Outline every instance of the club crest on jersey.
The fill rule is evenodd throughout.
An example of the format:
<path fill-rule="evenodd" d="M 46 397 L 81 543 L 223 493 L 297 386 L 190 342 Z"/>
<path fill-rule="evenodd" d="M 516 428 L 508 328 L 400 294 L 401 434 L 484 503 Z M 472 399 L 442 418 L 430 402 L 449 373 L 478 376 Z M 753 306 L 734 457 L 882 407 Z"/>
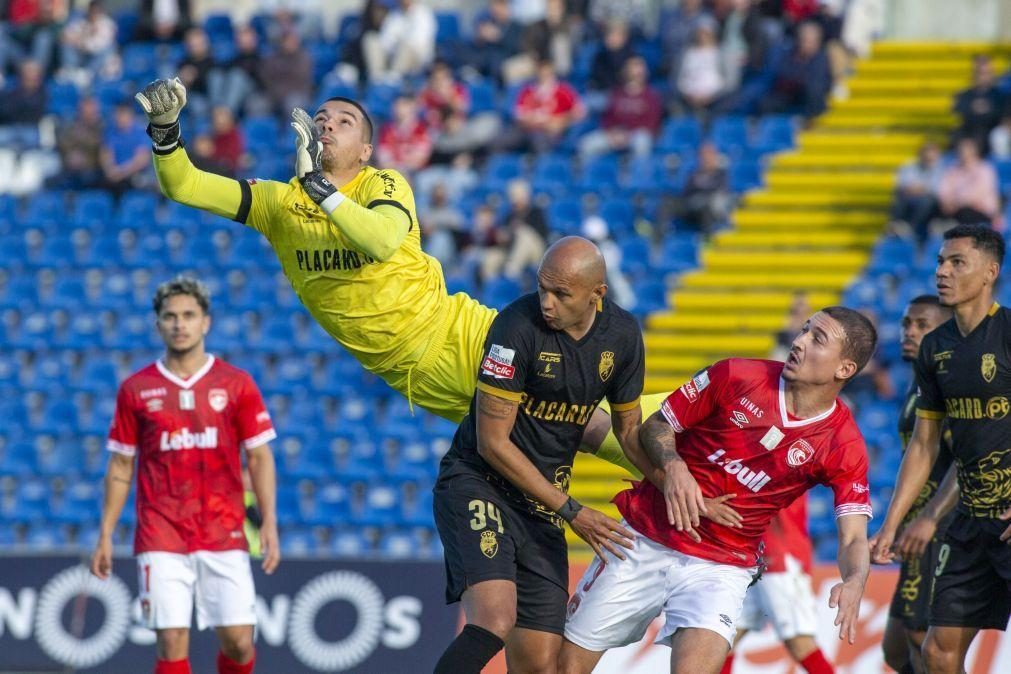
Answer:
<path fill-rule="evenodd" d="M 987 353 L 982 355 L 981 368 L 981 373 L 984 380 L 988 383 L 992 382 L 996 374 L 997 367 L 994 353 Z"/>
<path fill-rule="evenodd" d="M 598 372 L 602 381 L 607 381 L 613 372 L 614 366 L 614 353 L 610 351 L 601 352 L 600 361 L 598 367 Z"/>
<path fill-rule="evenodd" d="M 808 462 L 813 456 L 815 451 L 812 445 L 805 440 L 801 439 L 794 442 L 788 450 L 787 457 L 788 464 L 793 467 L 798 467 Z"/>
<path fill-rule="evenodd" d="M 214 411 L 219 412 L 224 410 L 228 403 L 228 395 L 226 389 L 217 388 L 209 390 L 208 399 L 209 404 Z"/>
<path fill-rule="evenodd" d="M 496 555 L 499 548 L 495 532 L 490 530 L 482 531 L 480 542 L 480 550 L 487 558 L 491 559 Z"/>

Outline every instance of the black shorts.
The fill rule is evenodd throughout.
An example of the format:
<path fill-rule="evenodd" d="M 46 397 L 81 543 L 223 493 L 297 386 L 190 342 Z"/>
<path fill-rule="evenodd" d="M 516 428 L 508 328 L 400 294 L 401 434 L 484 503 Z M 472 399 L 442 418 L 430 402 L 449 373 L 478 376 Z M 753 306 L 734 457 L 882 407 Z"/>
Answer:
<path fill-rule="evenodd" d="M 998 539 L 1009 523 L 1000 520 L 974 518 L 959 512 L 949 526 L 938 554 L 929 622 L 931 626 L 950 626 L 1005 630 L 1011 613 L 1011 545 Z"/>
<path fill-rule="evenodd" d="M 907 631 L 925 632 L 929 625 L 929 612 L 933 591 L 935 572 L 944 534 L 946 523 L 939 528 L 939 532 L 929 544 L 921 557 L 903 561 L 900 567 L 898 582 L 889 610 L 889 616 L 900 621 Z"/>
<path fill-rule="evenodd" d="M 568 557 L 564 531 L 546 520 L 513 508 L 501 493 L 480 476 L 459 474 L 438 481 L 434 489 L 434 517 L 444 549 L 447 580 L 446 603 L 456 603 L 468 587 L 482 581 L 500 579 L 514 581 L 517 591 L 517 627 L 563 634 L 568 593 Z"/>

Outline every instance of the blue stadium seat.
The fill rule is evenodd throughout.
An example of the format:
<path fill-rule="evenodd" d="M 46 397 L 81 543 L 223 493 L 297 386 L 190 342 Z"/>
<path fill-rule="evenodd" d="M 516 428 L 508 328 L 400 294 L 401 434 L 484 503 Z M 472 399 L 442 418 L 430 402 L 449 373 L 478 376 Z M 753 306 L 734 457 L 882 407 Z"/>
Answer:
<path fill-rule="evenodd" d="M 675 117 L 668 120 L 664 125 L 656 144 L 657 149 L 664 152 L 685 153 L 693 153 L 701 141 L 702 137 L 702 130 L 698 121 L 693 117 Z"/>
<path fill-rule="evenodd" d="M 279 534 L 283 555 L 302 556 L 310 556 L 316 554 L 317 550 L 317 542 L 311 531 L 305 528 L 293 528 L 284 527 Z"/>
<path fill-rule="evenodd" d="M 738 159 L 730 164 L 729 178 L 731 189 L 735 192 L 744 192 L 762 185 L 762 178 L 763 170 L 761 165 L 756 161 L 750 161 L 743 159 Z"/>
<path fill-rule="evenodd" d="M 0 475 L 7 475 L 22 479 L 35 474 L 34 455 L 35 457 L 34 447 L 28 442 L 9 444 L 0 454 Z"/>
<path fill-rule="evenodd" d="M 760 149 L 764 151 L 776 151 L 793 147 L 795 143 L 796 123 L 792 117 L 785 115 L 767 115 L 759 119 L 751 144 L 751 149 Z"/>
<path fill-rule="evenodd" d="M 619 245 L 621 252 L 621 267 L 624 272 L 637 276 L 643 274 L 649 268 L 651 255 L 651 245 L 647 238 L 639 236 L 632 236 L 622 239 Z"/>
<path fill-rule="evenodd" d="M 621 239 L 634 234 L 635 218 L 635 210 L 631 202 L 627 198 L 617 197 L 603 200 L 599 205 L 598 212 L 607 224 L 612 238 Z"/>
<path fill-rule="evenodd" d="M 669 235 L 663 242 L 656 266 L 665 273 L 674 272 L 678 273 L 698 267 L 698 243 L 695 235 Z"/>
<path fill-rule="evenodd" d="M 575 234 L 579 233 L 583 217 L 580 203 L 577 199 L 564 197 L 553 200 L 549 205 L 546 214 L 550 229 L 563 235 Z"/>
<path fill-rule="evenodd" d="M 119 44 L 124 45 L 132 41 L 133 35 L 139 20 L 139 16 L 137 12 L 129 9 L 123 9 L 115 11 L 111 14 L 117 26 L 116 38 Z"/>
<path fill-rule="evenodd" d="M 414 557 L 417 547 L 417 542 L 412 535 L 406 532 L 390 532 L 385 535 L 380 544 L 380 550 L 384 557 L 395 560 L 400 560 Z"/>
<path fill-rule="evenodd" d="M 999 186 L 1000 191 L 1007 196 L 1011 191 L 1011 160 L 997 160 L 993 162 L 998 176 Z"/>
<path fill-rule="evenodd" d="M 614 155 L 604 155 L 593 159 L 583 166 L 577 188 L 585 192 L 591 192 L 596 194 L 612 192 L 618 186 L 619 170 L 618 158 Z"/>
<path fill-rule="evenodd" d="M 522 294 L 522 290 L 519 284 L 514 280 L 503 277 L 499 277 L 488 282 L 485 287 L 483 299 L 486 304 L 499 309 L 503 308 Z"/>
<path fill-rule="evenodd" d="M 493 184 L 503 184 L 513 179 L 520 177 L 524 174 L 523 157 L 518 154 L 498 154 L 489 158 L 484 171 L 486 181 Z"/>
<path fill-rule="evenodd" d="M 915 266 L 917 255 L 917 248 L 912 242 L 896 237 L 890 237 L 881 241 L 875 248 L 865 273 L 870 276 L 877 276 L 883 274 L 888 274 L 894 276 L 907 276 Z"/>
<path fill-rule="evenodd" d="M 50 82 L 47 86 L 48 99 L 47 106 L 48 111 L 60 117 L 68 117 L 73 115 L 76 111 L 78 103 L 78 92 L 75 86 L 69 83 L 64 83 Z"/>
<path fill-rule="evenodd" d="M 342 530 L 335 533 L 331 541 L 330 551 L 338 557 L 351 558 L 365 556 L 370 552 L 371 548 L 370 542 L 360 531 L 354 530 Z"/>
<path fill-rule="evenodd" d="M 721 153 L 731 156 L 735 156 L 748 145 L 748 126 L 746 118 L 739 116 L 725 116 L 717 118 L 713 121 L 709 136 L 710 139 Z"/>
<path fill-rule="evenodd" d="M 470 110 L 471 114 L 496 111 L 497 107 L 497 92 L 493 83 L 486 80 L 481 79 L 467 81 L 467 86 L 470 99 Z"/>
<path fill-rule="evenodd" d="M 157 59 L 156 44 L 144 42 L 135 42 L 125 45 L 122 50 L 123 74 L 125 79 L 142 82 L 146 82 L 155 75 L 158 64 Z"/>

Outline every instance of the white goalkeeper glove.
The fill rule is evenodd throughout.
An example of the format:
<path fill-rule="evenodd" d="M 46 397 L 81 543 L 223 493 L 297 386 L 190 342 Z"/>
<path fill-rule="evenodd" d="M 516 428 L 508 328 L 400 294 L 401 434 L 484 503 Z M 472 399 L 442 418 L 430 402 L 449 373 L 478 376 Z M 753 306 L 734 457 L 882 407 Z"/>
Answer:
<path fill-rule="evenodd" d="M 168 153 L 175 149 L 180 144 L 180 128 L 178 120 L 180 112 L 186 103 L 186 89 L 178 77 L 171 79 L 159 79 L 150 83 L 134 97 L 143 109 L 149 120 L 147 132 L 152 139 L 155 152 Z"/>
<path fill-rule="evenodd" d="M 308 196 L 330 214 L 345 198 L 329 180 L 322 174 L 322 145 L 318 128 L 306 111 L 296 107 L 291 114 L 292 120 L 291 125 L 296 134 L 295 144 L 296 150 L 295 173 Z"/>

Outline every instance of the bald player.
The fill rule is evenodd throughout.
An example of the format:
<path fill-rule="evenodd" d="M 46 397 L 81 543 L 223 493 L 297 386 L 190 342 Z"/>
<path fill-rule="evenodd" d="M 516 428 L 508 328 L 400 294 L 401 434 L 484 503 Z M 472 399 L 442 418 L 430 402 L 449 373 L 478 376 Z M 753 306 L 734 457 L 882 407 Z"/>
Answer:
<path fill-rule="evenodd" d="M 574 456 L 586 425 L 600 401 L 608 400 L 614 434 L 624 452 L 646 462 L 637 438 L 641 415 L 639 403 L 644 377 L 644 346 L 637 320 L 606 297 L 605 264 L 597 247 L 583 238 L 569 237 L 557 241 L 545 254 L 538 271 L 538 292 L 519 297 L 495 318 L 485 342 L 473 401 L 442 463 L 434 492 L 434 517 L 445 549 L 448 603 L 462 601 L 467 625 L 445 652 L 434 670 L 440 674 L 476 674 L 505 645 L 509 672 L 553 672 L 564 632 L 568 579 L 567 547 L 563 530 L 564 521 L 602 557 L 605 550 L 620 558 L 629 534 L 617 522 L 567 496 Z"/>

